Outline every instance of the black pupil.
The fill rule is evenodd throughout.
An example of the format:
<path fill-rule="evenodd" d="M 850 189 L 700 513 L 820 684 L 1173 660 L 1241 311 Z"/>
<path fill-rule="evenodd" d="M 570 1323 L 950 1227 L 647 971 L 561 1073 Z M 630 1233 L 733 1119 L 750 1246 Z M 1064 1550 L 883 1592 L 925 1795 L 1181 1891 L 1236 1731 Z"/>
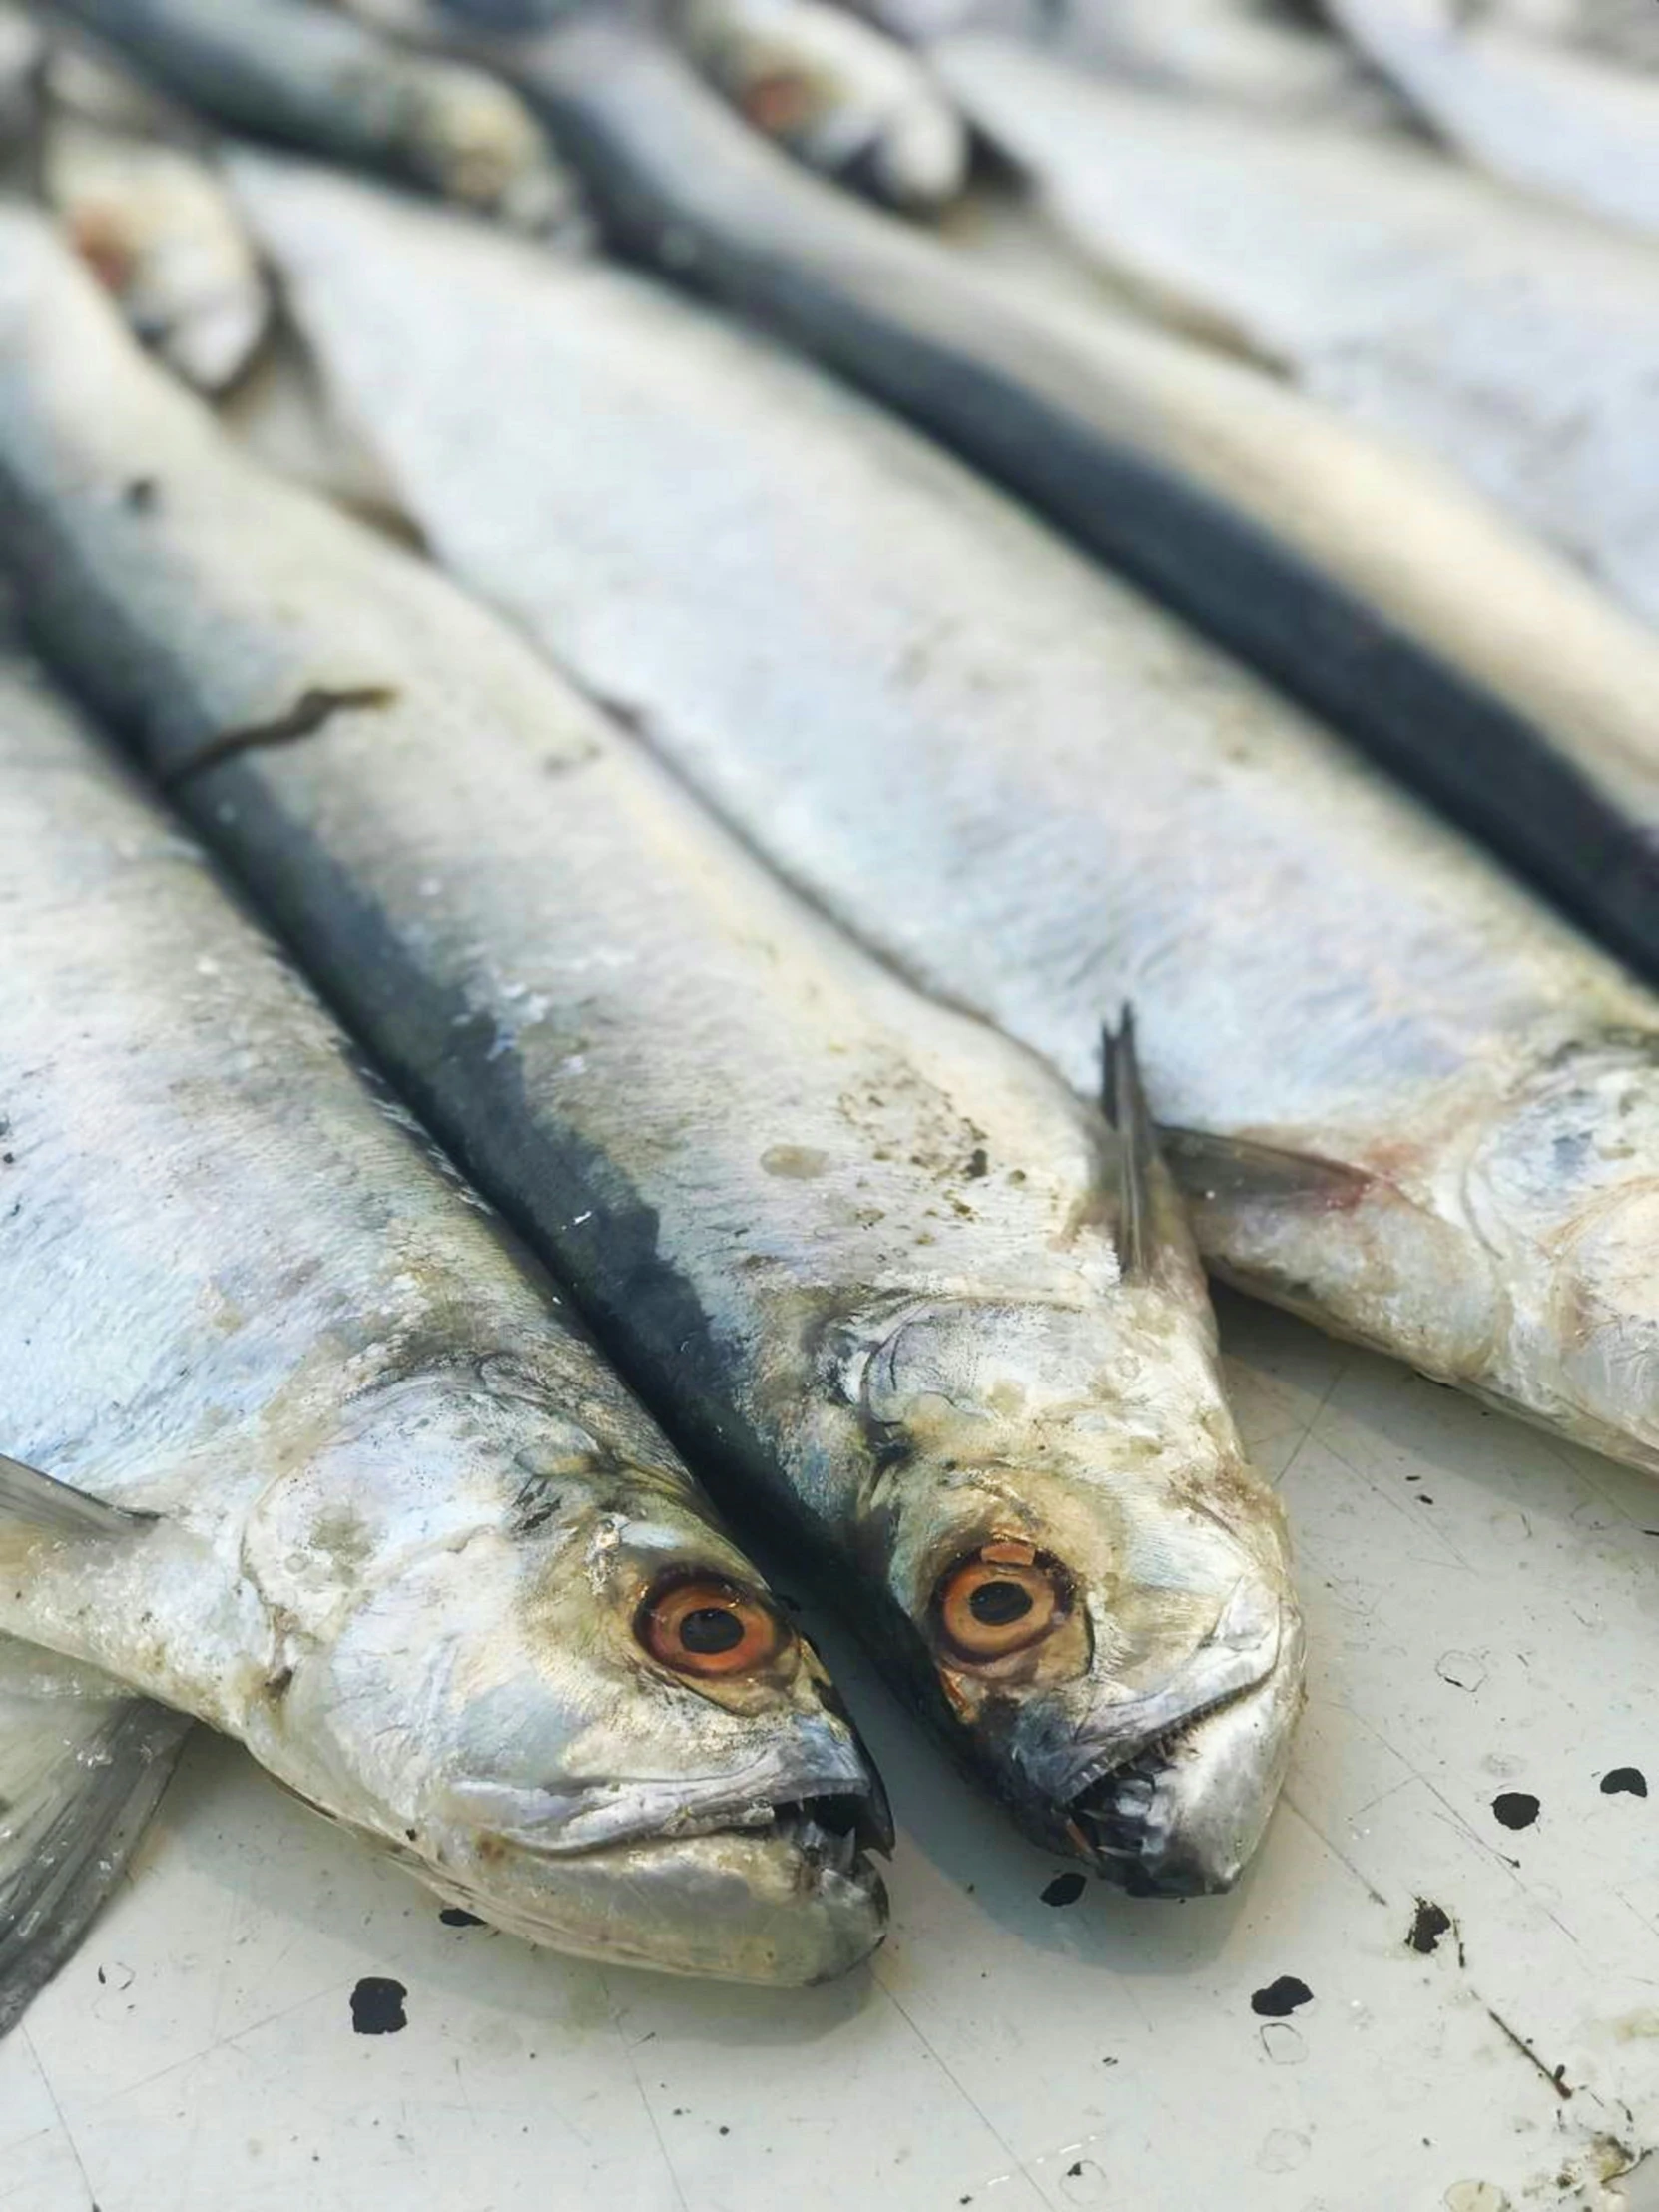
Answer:
<path fill-rule="evenodd" d="M 969 1609 L 978 1622 L 989 1627 L 1000 1627 L 1018 1621 L 1032 1609 L 1033 1597 L 1027 1589 L 1017 1582 L 1002 1580 L 981 1584 L 969 1596 Z"/>
<path fill-rule="evenodd" d="M 680 1641 L 688 1651 L 698 1655 L 720 1655 L 731 1651 L 741 1643 L 745 1634 L 744 1624 L 736 1612 L 723 1607 L 709 1606 L 690 1611 L 680 1624 Z"/>

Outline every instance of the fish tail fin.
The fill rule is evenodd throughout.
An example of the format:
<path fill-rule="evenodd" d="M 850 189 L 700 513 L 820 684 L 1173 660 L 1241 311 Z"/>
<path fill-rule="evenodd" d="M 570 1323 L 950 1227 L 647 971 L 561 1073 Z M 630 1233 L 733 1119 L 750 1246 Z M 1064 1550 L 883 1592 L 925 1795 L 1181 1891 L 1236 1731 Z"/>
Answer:
<path fill-rule="evenodd" d="M 105 1675 L 12 1638 L 0 1636 L 0 2036 L 5 2035 L 77 1946 L 120 1877 L 166 1786 L 191 1720 L 140 1697 Z"/>

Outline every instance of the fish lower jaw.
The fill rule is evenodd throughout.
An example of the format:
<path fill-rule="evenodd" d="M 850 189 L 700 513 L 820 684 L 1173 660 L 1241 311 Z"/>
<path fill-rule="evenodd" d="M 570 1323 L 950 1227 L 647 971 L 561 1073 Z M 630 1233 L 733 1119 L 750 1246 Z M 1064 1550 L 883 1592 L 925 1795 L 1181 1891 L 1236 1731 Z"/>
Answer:
<path fill-rule="evenodd" d="M 1167 1791 L 1159 1789 L 1173 1773 L 1176 1752 L 1213 1715 L 1251 1695 L 1255 1684 L 1221 1694 L 1124 1757 L 1088 1770 L 1067 1804 L 1065 1830 L 1075 1847 L 1103 1878 L 1134 1895 L 1192 1896 L 1216 1885 L 1173 1879 L 1158 1866 L 1173 1834 Z"/>

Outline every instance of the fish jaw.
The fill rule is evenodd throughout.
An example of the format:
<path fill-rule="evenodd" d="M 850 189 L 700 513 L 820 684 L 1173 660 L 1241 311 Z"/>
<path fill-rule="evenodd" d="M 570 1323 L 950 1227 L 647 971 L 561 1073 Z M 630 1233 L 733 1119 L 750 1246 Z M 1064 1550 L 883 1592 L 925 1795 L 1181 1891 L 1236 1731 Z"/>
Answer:
<path fill-rule="evenodd" d="M 1068 1828 L 1081 1832 L 1099 1874 L 1134 1895 L 1182 1897 L 1222 1893 L 1233 1887 L 1262 1840 L 1288 1768 L 1295 1728 L 1304 1700 L 1305 1634 L 1295 1606 L 1284 1606 L 1275 1627 L 1265 1673 L 1207 1706 L 1200 1704 L 1164 1731 L 1143 1734 L 1136 1747 L 1093 1776 L 1070 1800 Z M 1113 1736 L 1131 1743 L 1142 1716 L 1125 1707 Z"/>
<path fill-rule="evenodd" d="M 884 1940 L 887 1894 L 868 1850 L 876 1840 L 847 1800 L 806 1798 L 773 1806 L 765 1826 L 723 1829 L 685 1837 L 646 1839 L 556 1858 L 471 1833 L 456 1839 L 433 1861 L 393 1846 L 394 1854 L 430 1887 L 505 1932 L 564 1953 L 673 1973 L 768 1986 L 807 1986 L 836 1978 L 864 1960 Z"/>

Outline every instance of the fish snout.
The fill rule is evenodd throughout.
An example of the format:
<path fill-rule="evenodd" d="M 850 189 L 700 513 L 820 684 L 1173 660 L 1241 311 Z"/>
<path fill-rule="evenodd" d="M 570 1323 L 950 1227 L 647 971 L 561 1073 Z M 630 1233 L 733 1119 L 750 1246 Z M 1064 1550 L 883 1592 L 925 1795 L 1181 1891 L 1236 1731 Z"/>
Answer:
<path fill-rule="evenodd" d="M 1127 1698 L 1092 1715 L 1088 1731 L 1049 1772 L 1049 1793 L 1059 1807 L 1063 1837 L 1105 1879 L 1135 1895 L 1185 1897 L 1225 1892 L 1235 1883 L 1261 1840 L 1284 1779 L 1303 1695 L 1305 1634 L 1295 1602 L 1246 1577 L 1237 1585 L 1209 1637 L 1165 1684 L 1149 1693 Z"/>

